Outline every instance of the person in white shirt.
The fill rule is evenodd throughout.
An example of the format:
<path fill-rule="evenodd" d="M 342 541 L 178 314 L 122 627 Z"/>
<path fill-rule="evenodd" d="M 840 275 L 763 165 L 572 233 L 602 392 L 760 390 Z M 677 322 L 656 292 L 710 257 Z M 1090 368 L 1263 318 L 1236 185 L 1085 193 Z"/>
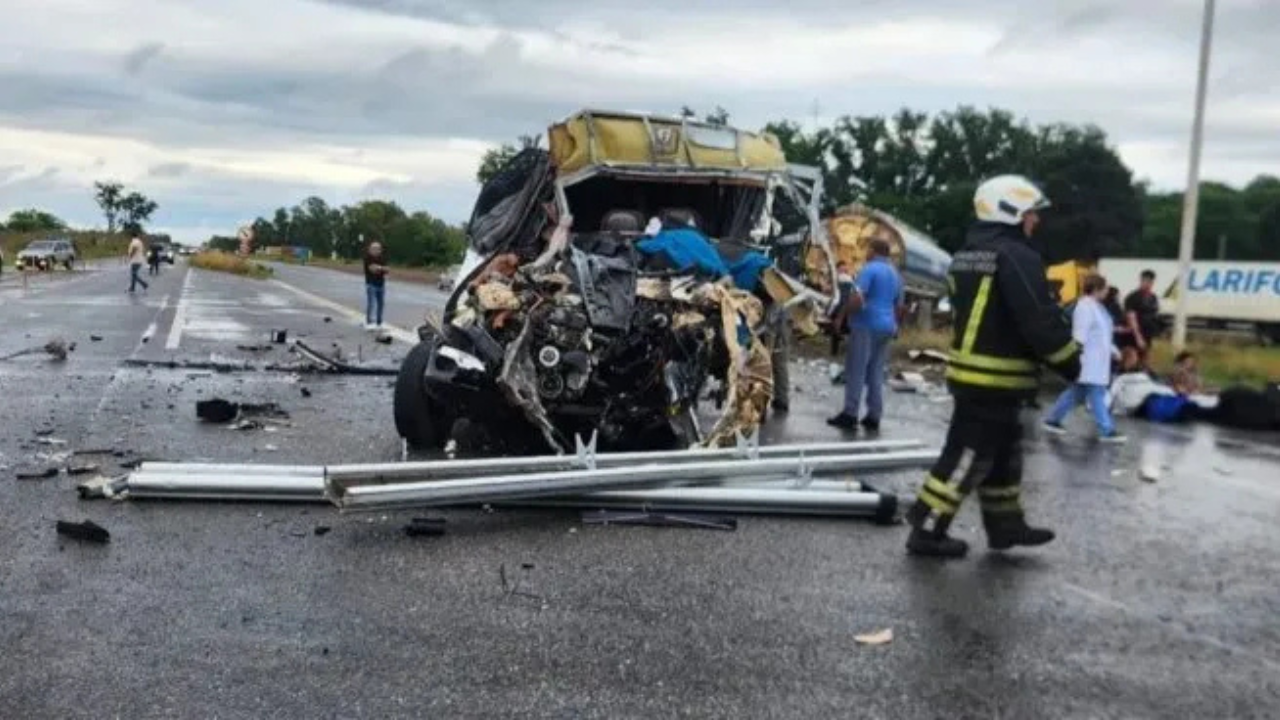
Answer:
<path fill-rule="evenodd" d="M 1092 275 L 1084 281 L 1082 294 L 1073 311 L 1072 332 L 1074 338 L 1082 347 L 1080 376 L 1073 385 L 1061 394 L 1043 424 L 1044 430 L 1056 434 L 1065 434 L 1064 420 L 1079 404 L 1087 404 L 1092 412 L 1102 442 L 1124 443 L 1125 437 L 1116 430 L 1109 408 L 1108 388 L 1111 378 L 1111 361 L 1118 353 L 1113 344 L 1114 325 L 1111 315 L 1103 304 L 1107 290 L 1106 279 L 1098 275 Z"/>
<path fill-rule="evenodd" d="M 146 259 L 146 250 L 142 240 L 135 234 L 128 247 L 127 258 L 130 265 L 131 278 L 128 293 L 134 293 L 138 285 L 142 286 L 144 293 L 148 288 L 148 283 L 141 279 L 140 273 Z"/>

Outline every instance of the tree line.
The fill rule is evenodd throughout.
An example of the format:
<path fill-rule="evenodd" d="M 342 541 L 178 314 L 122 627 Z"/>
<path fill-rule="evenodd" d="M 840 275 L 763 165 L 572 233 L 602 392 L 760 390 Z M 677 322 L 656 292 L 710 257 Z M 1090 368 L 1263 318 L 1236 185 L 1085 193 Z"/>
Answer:
<path fill-rule="evenodd" d="M 808 128 L 793 119 L 770 122 L 763 128 L 777 136 L 789 161 L 820 168 L 825 182 L 825 213 L 857 200 L 895 215 L 930 235 L 951 252 L 959 248 L 972 221 L 972 196 L 983 178 L 1006 172 L 1021 173 L 1040 183 L 1054 204 L 1046 215 L 1041 235 L 1049 262 L 1110 256 L 1176 257 L 1180 230 L 1182 192 L 1153 192 L 1147 182 L 1137 181 L 1099 126 L 1059 123 L 1034 125 L 1006 110 L 965 107 L 932 115 L 904 108 L 891 115 L 844 116 L 823 127 Z M 1239 189 L 1215 182 L 1202 183 L 1195 244 L 1197 259 L 1216 258 L 1221 247 L 1229 260 L 1280 260 L 1280 178 L 1263 174 Z M 537 144 L 537 137 L 524 137 L 486 152 L 476 175 L 482 184 L 521 148 Z M 729 125 L 730 113 L 719 107 L 701 119 L 713 125 Z M 678 115 L 696 119 L 699 114 L 685 105 Z"/>
<path fill-rule="evenodd" d="M 109 235 L 120 230 L 128 234 L 143 234 L 145 224 L 158 208 L 158 204 L 140 192 L 128 190 L 122 183 L 111 181 L 94 182 L 94 198 L 104 217 Z M 0 223 L 0 231 L 17 232 L 62 232 L 70 229 L 69 223 L 49 212 L 34 208 L 27 208 L 13 211 L 5 222 Z"/>
<path fill-rule="evenodd" d="M 320 197 L 312 196 L 293 206 L 276 208 L 270 219 L 259 216 L 252 223 L 255 247 L 280 246 L 307 247 L 315 256 L 354 259 L 361 257 L 367 245 L 375 241 L 382 243 L 388 262 L 410 266 L 444 266 L 461 261 L 467 246 L 463 228 L 451 225 L 425 211 L 407 211 L 393 201 L 367 200 L 349 206 L 333 207 Z M 216 236 L 209 241 L 210 248 L 234 251 L 240 242 L 232 236 Z"/>

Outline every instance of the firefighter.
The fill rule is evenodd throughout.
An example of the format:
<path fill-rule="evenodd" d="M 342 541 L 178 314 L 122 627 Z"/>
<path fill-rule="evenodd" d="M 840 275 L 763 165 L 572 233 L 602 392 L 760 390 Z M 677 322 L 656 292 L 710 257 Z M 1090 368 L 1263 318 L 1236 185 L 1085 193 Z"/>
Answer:
<path fill-rule="evenodd" d="M 1033 183 L 1019 175 L 1001 175 L 981 184 L 973 197 L 977 222 L 969 229 L 964 246 L 954 257 L 949 272 L 955 329 L 947 371 L 947 384 L 956 402 L 944 446 L 907 516 L 912 529 L 906 547 L 911 554 L 954 558 L 966 555 L 969 544 L 946 533 L 965 497 L 976 489 L 990 549 L 1045 545 L 1054 538 L 1053 531 L 1027 525 L 1020 500 L 1022 465 L 1020 408 L 1037 393 L 1039 364 L 1045 364 L 1069 381 L 1077 380 L 1080 350 L 1061 311 L 1052 298 L 1041 253 L 1031 240 L 1049 201 Z"/>

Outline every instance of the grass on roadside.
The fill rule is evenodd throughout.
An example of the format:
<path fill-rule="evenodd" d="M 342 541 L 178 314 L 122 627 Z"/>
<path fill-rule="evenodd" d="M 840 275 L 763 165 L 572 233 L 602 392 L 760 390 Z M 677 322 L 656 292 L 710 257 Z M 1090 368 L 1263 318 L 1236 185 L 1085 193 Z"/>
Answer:
<path fill-rule="evenodd" d="M 442 268 L 419 267 L 418 268 L 391 266 L 388 275 L 391 279 L 407 282 L 435 285 L 443 271 Z M 311 258 L 307 264 L 356 275 L 363 275 L 364 271 L 362 262 L 358 260 L 338 260 Z"/>
<path fill-rule="evenodd" d="M 190 264 L 195 267 L 207 270 L 222 272 L 258 279 L 264 279 L 274 275 L 271 268 L 236 255 L 220 251 L 202 251 L 191 257 Z"/>
<path fill-rule="evenodd" d="M 1198 337 L 1189 337 L 1186 349 L 1196 356 L 1202 377 L 1206 384 L 1219 388 L 1234 385 L 1244 385 L 1256 387 L 1266 383 L 1280 381 L 1280 347 L 1264 347 L 1248 340 Z M 1172 369 L 1176 352 L 1167 339 L 1156 342 L 1152 351 L 1151 366 L 1158 372 L 1166 372 Z"/>

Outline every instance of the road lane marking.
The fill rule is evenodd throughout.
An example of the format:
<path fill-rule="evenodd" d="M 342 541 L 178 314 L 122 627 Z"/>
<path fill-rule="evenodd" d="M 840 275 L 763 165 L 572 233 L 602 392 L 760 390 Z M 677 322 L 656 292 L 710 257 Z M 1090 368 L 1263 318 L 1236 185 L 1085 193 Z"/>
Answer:
<path fill-rule="evenodd" d="M 366 319 L 364 313 L 357 310 L 301 289 L 278 279 L 273 279 L 270 281 L 298 295 L 312 304 L 328 309 L 345 317 L 362 324 Z M 383 324 L 383 332 L 398 341 L 411 345 L 418 345 L 419 339 L 416 333 L 388 324 Z"/>
<path fill-rule="evenodd" d="M 152 321 L 143 333 L 139 347 L 144 344 L 148 343 L 151 338 L 157 332 L 160 317 L 167 309 L 169 302 L 169 295 L 166 294 L 163 298 L 161 303 Z"/>
<path fill-rule="evenodd" d="M 165 345 L 166 350 L 175 350 L 179 347 L 185 323 L 193 273 L 188 268 L 185 275 L 180 293 L 176 310 Z"/>

